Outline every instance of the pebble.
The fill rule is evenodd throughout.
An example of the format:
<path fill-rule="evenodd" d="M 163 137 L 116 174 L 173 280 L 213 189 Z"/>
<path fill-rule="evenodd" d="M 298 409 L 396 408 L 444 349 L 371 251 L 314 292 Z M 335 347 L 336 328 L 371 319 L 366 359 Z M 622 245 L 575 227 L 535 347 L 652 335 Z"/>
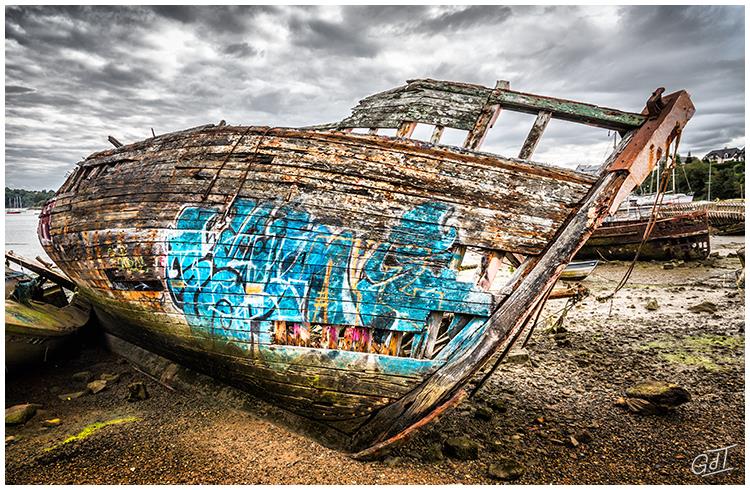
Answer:
<path fill-rule="evenodd" d="M 148 399 L 149 395 L 145 385 L 143 382 L 133 382 L 127 386 L 129 394 L 127 399 L 132 402 L 135 401 L 140 401 Z"/>
<path fill-rule="evenodd" d="M 18 405 L 15 405 L 5 409 L 5 425 L 18 425 L 26 423 L 29 420 L 37 413 L 37 409 L 41 407 L 41 405 L 35 404 L 22 404 Z"/>
<path fill-rule="evenodd" d="M 445 459 L 443 452 L 442 447 L 440 443 L 433 443 L 427 447 L 427 449 L 422 452 L 421 458 L 423 461 L 431 463 L 441 461 Z"/>
<path fill-rule="evenodd" d="M 121 375 L 119 374 L 104 373 L 100 375 L 100 379 L 105 381 L 109 383 L 115 383 L 119 380 Z"/>
<path fill-rule="evenodd" d="M 473 460 L 478 459 L 481 446 L 478 442 L 472 440 L 467 437 L 453 437 L 455 438 L 450 438 L 445 441 L 445 453 L 452 458 L 462 460 Z"/>
<path fill-rule="evenodd" d="M 87 385 L 88 389 L 94 394 L 98 393 L 105 389 L 107 385 L 107 381 L 103 379 L 99 379 L 91 382 Z"/>
<path fill-rule="evenodd" d="M 491 421 L 494 415 L 493 410 L 487 407 L 483 406 L 478 406 L 474 413 L 474 417 L 480 420 Z"/>
<path fill-rule="evenodd" d="M 58 395 L 59 400 L 68 401 L 82 397 L 88 394 L 88 388 L 87 390 L 69 393 Z"/>
<path fill-rule="evenodd" d="M 510 364 L 520 365 L 528 363 L 530 360 L 530 355 L 526 349 L 517 349 L 513 350 L 507 354 L 503 362 Z"/>
<path fill-rule="evenodd" d="M 518 462 L 509 458 L 502 458 L 496 463 L 491 463 L 488 467 L 488 474 L 491 478 L 506 481 L 511 481 L 519 479 L 525 473 L 525 468 Z"/>
<path fill-rule="evenodd" d="M 646 309 L 650 311 L 654 311 L 658 309 L 659 305 L 656 299 L 654 298 L 649 298 L 645 306 Z"/>

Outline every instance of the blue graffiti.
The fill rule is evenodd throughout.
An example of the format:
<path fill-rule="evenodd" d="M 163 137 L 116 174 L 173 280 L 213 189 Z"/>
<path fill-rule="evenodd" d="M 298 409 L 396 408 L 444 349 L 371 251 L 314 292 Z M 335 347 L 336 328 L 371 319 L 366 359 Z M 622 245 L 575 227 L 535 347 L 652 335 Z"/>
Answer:
<path fill-rule="evenodd" d="M 167 270 L 166 282 L 174 304 L 183 311 L 191 328 L 202 334 L 247 342 L 258 323 L 276 320 L 371 327 L 390 330 L 423 331 L 429 310 L 452 311 L 487 316 L 490 306 L 490 296 L 469 283 L 456 281 L 456 272 L 447 267 L 455 255 L 451 250 L 457 236 L 457 229 L 446 224 L 451 209 L 443 203 L 421 204 L 406 212 L 381 242 L 367 238 L 370 233 L 340 226 L 316 222 L 309 213 L 292 205 L 240 199 L 233 204 L 224 224 L 218 209 L 187 207 L 182 210 L 168 239 Z"/>

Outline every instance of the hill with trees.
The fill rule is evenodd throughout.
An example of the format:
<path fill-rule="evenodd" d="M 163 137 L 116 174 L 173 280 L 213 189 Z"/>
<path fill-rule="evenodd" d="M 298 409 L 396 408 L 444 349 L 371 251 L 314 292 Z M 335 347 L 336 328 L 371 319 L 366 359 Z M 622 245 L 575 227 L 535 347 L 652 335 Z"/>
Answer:
<path fill-rule="evenodd" d="M 35 191 L 37 190 L 14 189 L 6 187 L 5 190 L 5 207 L 17 207 L 20 197 L 20 207 L 25 208 L 41 208 L 47 200 L 54 196 L 55 191 L 49 190 Z"/>
<path fill-rule="evenodd" d="M 737 161 L 729 161 L 722 163 L 710 163 L 711 181 L 711 200 L 722 199 L 744 198 L 745 162 Z M 677 161 L 677 167 L 675 171 L 676 192 L 694 194 L 694 200 L 708 200 L 709 163 L 698 158 L 688 157 L 683 163 L 678 154 Z M 642 184 L 640 193 L 648 193 L 656 190 L 656 178 L 654 174 Z M 672 189 L 671 180 L 668 189 Z"/>

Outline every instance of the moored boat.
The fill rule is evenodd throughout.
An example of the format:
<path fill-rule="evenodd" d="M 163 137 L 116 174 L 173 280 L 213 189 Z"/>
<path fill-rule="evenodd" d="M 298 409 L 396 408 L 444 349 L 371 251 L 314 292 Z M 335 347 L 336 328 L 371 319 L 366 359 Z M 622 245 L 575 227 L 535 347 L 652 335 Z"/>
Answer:
<path fill-rule="evenodd" d="M 606 221 L 598 228 L 575 257 L 580 259 L 632 260 L 640 249 L 638 258 L 644 260 L 694 260 L 706 258 L 710 252 L 710 241 L 708 219 L 705 211 L 693 211 L 672 216 L 656 218 L 652 231 L 645 242 L 641 245 L 651 218 L 623 219 Z"/>
<path fill-rule="evenodd" d="M 363 457 L 404 439 L 459 401 L 471 376 L 496 352 L 507 352 L 540 308 L 568 262 L 597 226 L 650 173 L 658 157 L 665 156 L 695 109 L 684 90 L 661 98 L 662 89 L 654 93 L 641 114 L 513 91 L 502 82 L 493 89 L 476 85 L 415 79 L 407 85 L 362 99 L 351 116 L 337 123 L 298 129 L 249 126 L 210 125 L 156 137 L 94 154 L 79 164 L 40 215 L 39 236 L 49 256 L 76 283 L 109 333 L 256 393 L 305 418 L 320 432 Z M 620 131 L 624 137 L 597 177 L 533 162 L 529 160 L 551 117 Z M 535 121 L 516 159 L 477 151 L 501 109 L 536 114 Z M 459 281 L 457 273 L 466 250 L 479 250 L 484 257 L 476 282 Z M 506 258 L 516 268 L 507 285 L 494 294 L 489 289 Z M 468 131 L 462 148 L 439 144 L 445 127 Z M 434 126 L 429 142 L 410 138 L 419 123 Z M 394 137 L 376 134 L 384 129 L 395 131 Z"/>
<path fill-rule="evenodd" d="M 598 260 L 589 260 L 587 261 L 573 261 L 569 263 L 563 271 L 560 278 L 561 280 L 579 281 L 585 279 L 595 268 L 598 264 Z"/>

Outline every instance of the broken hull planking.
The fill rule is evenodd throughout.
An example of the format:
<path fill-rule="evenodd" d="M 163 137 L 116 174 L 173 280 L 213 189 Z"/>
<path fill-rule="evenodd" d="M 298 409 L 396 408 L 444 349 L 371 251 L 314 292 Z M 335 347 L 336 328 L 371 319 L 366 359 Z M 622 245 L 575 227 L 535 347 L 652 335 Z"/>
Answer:
<path fill-rule="evenodd" d="M 78 298 L 74 297 L 70 304 L 62 307 L 33 300 L 26 304 L 20 303 L 11 299 L 6 299 L 5 308 L 5 338 L 6 366 L 11 369 L 22 366 L 46 361 L 53 354 L 67 344 L 73 334 L 88 322 L 90 311 L 90 306 Z"/>
<path fill-rule="evenodd" d="M 643 245 L 638 257 L 643 260 L 696 260 L 706 258 L 710 252 L 710 244 L 709 229 L 705 211 L 700 211 L 667 218 L 659 218 L 648 240 Z M 606 222 L 597 230 L 575 257 L 578 259 L 633 260 L 644 236 L 649 219 L 645 219 Z"/>

